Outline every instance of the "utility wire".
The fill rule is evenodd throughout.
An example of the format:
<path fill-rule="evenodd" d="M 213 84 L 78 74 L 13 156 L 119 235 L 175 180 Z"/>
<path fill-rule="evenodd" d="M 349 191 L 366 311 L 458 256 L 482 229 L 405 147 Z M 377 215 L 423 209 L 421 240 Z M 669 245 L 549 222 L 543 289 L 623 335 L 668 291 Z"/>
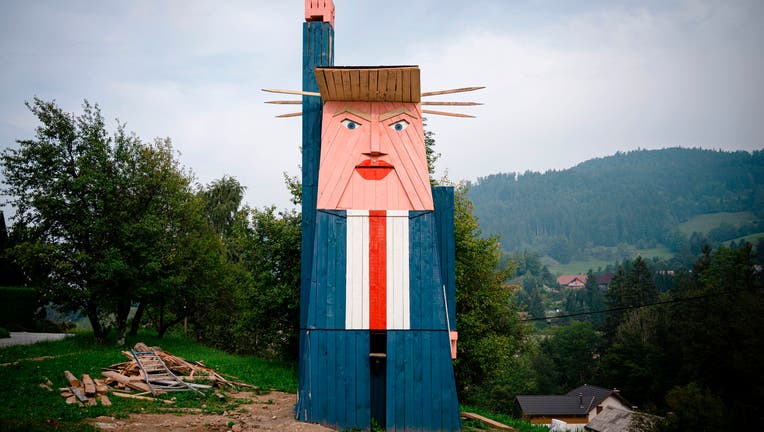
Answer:
<path fill-rule="evenodd" d="M 655 302 L 637 305 L 619 307 L 596 311 L 583 312 L 539 318 L 526 318 L 519 320 L 522 322 L 551 320 L 580 316 L 606 313 L 622 311 L 633 309 L 637 309 L 666 304 L 680 303 L 685 302 L 692 301 L 743 291 L 744 289 L 732 290 L 696 296 L 682 298 Z"/>

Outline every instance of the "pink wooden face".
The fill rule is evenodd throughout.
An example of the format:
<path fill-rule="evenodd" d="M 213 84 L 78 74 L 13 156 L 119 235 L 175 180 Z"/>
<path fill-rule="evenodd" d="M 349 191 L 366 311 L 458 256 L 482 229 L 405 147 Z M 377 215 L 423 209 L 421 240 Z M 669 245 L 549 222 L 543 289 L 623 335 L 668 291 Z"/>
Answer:
<path fill-rule="evenodd" d="M 433 210 L 433 205 L 425 150 L 421 108 L 420 104 L 391 102 L 353 102 L 329 101 L 324 104 L 323 113 L 321 153 L 319 175 L 317 209 L 404 210 Z"/>

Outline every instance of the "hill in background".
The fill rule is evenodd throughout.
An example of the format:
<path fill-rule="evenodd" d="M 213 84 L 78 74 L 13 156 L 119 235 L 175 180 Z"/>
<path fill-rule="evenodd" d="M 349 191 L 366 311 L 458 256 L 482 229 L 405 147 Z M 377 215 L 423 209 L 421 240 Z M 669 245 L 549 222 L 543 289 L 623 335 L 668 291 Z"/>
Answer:
<path fill-rule="evenodd" d="M 468 195 L 475 205 L 475 213 L 485 234 L 500 234 L 503 247 L 506 251 L 534 250 L 546 255 L 563 264 L 575 259 L 599 259 L 609 261 L 625 258 L 638 249 L 649 249 L 672 253 L 691 253 L 707 242 L 721 242 L 764 232 L 764 150 L 730 152 L 698 149 L 671 148 L 659 150 L 638 150 L 590 160 L 569 169 L 557 171 L 495 174 L 480 178 L 469 186 Z"/>

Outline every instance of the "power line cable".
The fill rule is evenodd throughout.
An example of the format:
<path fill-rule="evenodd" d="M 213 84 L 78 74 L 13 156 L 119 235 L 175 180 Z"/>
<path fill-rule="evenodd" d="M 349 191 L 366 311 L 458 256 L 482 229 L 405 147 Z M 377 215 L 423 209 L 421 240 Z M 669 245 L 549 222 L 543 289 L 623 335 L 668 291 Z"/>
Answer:
<path fill-rule="evenodd" d="M 579 316 L 590 315 L 614 312 L 643 308 L 666 304 L 680 303 L 698 300 L 706 298 L 719 296 L 737 292 L 744 291 L 744 289 L 732 290 L 702 295 L 662 301 L 637 305 L 619 307 L 597 311 L 581 312 L 547 317 L 535 318 L 525 318 L 520 320 L 521 322 L 540 321 L 559 319 Z"/>

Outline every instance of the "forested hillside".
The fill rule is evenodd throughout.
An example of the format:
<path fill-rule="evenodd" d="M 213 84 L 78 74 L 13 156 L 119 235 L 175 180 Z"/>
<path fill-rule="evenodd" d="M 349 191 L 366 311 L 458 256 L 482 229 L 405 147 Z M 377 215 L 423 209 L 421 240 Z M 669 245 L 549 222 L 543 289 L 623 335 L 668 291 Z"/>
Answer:
<path fill-rule="evenodd" d="M 671 148 L 659 150 L 639 150 L 587 161 L 569 169 L 558 171 L 496 174 L 481 178 L 469 186 L 468 196 L 474 202 L 476 214 L 485 233 L 500 233 L 503 248 L 508 251 L 530 249 L 545 253 L 563 262 L 569 260 L 585 247 L 610 246 L 626 243 L 640 247 L 651 247 L 662 244 L 678 252 L 689 238 L 678 229 L 678 225 L 697 215 L 720 212 L 752 212 L 755 220 L 738 226 L 725 227 L 733 237 L 764 231 L 764 150 L 730 152 L 696 149 Z"/>

